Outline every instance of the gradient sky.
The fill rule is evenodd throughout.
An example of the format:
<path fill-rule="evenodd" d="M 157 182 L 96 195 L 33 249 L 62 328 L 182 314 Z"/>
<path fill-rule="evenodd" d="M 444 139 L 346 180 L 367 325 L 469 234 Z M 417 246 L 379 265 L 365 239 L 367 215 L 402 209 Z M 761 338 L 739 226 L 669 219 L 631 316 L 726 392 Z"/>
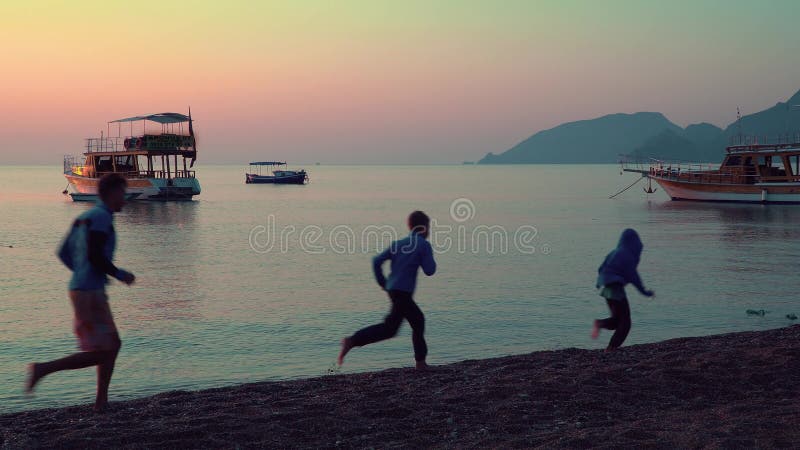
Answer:
<path fill-rule="evenodd" d="M 184 112 L 191 105 L 200 144 L 199 162 L 245 163 L 253 159 L 285 159 L 297 163 L 437 163 L 479 159 L 488 151 L 501 152 L 535 132 L 565 122 L 617 112 L 659 111 L 681 126 L 705 120 L 723 127 L 735 119 L 737 105 L 745 115 L 784 101 L 800 88 L 800 36 L 795 28 L 800 6 L 797 0 L 745 1 L 614 1 L 253 1 L 221 0 L 169 1 L 49 1 L 3 0 L 0 11 L 0 164 L 41 163 L 60 164 L 62 154 L 80 153 L 83 138 L 100 134 L 108 120 L 139 114 L 168 111 Z"/>

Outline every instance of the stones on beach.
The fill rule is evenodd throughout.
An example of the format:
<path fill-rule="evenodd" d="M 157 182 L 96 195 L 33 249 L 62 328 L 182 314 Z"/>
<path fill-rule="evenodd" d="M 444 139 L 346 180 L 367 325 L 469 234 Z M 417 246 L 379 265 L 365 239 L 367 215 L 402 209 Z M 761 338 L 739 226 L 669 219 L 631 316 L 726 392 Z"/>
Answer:
<path fill-rule="evenodd" d="M 764 317 L 763 316 L 770 312 L 763 309 L 757 310 L 749 309 L 745 311 L 747 315 Z M 798 316 L 793 313 L 785 314 L 785 318 L 789 320 L 797 320 Z"/>

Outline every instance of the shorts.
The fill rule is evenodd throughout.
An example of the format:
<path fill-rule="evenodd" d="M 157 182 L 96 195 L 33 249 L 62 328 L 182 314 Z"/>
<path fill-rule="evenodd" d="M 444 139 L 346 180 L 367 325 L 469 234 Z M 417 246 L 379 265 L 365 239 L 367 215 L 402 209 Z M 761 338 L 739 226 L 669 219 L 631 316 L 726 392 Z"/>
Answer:
<path fill-rule="evenodd" d="M 78 341 L 78 347 L 83 351 L 105 351 L 119 349 L 119 338 L 116 326 L 113 320 L 107 297 L 104 290 L 94 290 L 88 291 L 70 290 L 69 295 L 74 311 L 74 331 Z"/>
<path fill-rule="evenodd" d="M 623 285 L 619 283 L 613 283 L 608 285 L 604 286 L 600 289 L 599 295 L 609 300 L 626 300 L 627 298 Z"/>

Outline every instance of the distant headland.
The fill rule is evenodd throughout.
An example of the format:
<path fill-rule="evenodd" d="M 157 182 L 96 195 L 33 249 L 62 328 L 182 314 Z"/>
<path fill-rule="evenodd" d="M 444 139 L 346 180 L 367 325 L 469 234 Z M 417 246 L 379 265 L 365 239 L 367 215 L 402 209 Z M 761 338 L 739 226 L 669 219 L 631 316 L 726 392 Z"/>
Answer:
<path fill-rule="evenodd" d="M 538 132 L 511 148 L 499 154 L 489 153 L 477 164 L 536 164 L 559 163 L 616 163 L 621 153 L 644 159 L 648 158 L 669 159 L 700 162 L 717 162 L 721 160 L 725 148 L 733 137 L 740 133 L 748 135 L 775 136 L 800 131 L 800 90 L 789 99 L 765 110 L 745 116 L 723 129 L 708 123 L 693 124 L 683 128 L 673 123 L 659 112 L 641 112 L 630 114 L 612 114 L 593 119 L 565 123 L 550 129 Z"/>

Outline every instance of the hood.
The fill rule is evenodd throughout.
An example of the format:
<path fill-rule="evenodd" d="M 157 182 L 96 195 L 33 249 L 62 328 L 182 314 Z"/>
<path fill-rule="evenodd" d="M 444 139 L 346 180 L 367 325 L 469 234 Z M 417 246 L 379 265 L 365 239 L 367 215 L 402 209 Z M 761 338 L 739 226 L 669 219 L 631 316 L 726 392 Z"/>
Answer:
<path fill-rule="evenodd" d="M 616 249 L 625 251 L 629 253 L 634 257 L 636 262 L 638 263 L 643 249 L 643 245 L 638 234 L 635 230 L 629 228 L 623 231 Z"/>

